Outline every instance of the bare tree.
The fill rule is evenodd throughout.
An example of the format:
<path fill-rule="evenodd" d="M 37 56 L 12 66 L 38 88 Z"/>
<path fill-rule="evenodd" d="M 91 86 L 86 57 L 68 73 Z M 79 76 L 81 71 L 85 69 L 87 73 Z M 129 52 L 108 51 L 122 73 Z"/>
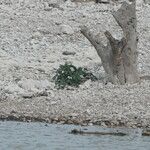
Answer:
<path fill-rule="evenodd" d="M 133 4 L 126 3 L 128 2 L 123 2 L 122 7 L 115 12 L 112 13 L 112 14 L 116 21 L 119 25 L 122 28 L 124 37 L 120 40 L 115 39 L 110 33 L 109 31 L 104 32 L 108 40 L 107 45 L 108 46 L 104 46 L 99 38 L 98 38 L 91 33 L 87 27 L 83 26 L 81 28 L 81 32 L 91 43 L 95 48 L 97 52 L 100 57 L 105 71 L 110 82 L 117 84 L 134 83 L 139 81 L 139 77 L 137 69 L 137 47 L 138 39 L 136 29 L 137 25 L 136 12 L 135 6 L 136 8 L 136 3 L 135 1 L 131 3 Z"/>

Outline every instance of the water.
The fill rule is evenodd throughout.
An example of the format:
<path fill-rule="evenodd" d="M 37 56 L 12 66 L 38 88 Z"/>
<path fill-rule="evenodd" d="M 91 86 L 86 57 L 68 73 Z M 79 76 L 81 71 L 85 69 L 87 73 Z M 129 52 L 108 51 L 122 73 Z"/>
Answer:
<path fill-rule="evenodd" d="M 103 129 L 99 127 L 84 127 L 68 125 L 52 125 L 48 124 L 46 127 L 44 123 L 31 123 L 9 122 L 0 122 L 0 150 L 150 150 L 150 137 L 141 137 L 139 133 L 140 132 L 138 132 L 134 130 L 130 130 L 124 129 L 131 135 L 122 137 L 116 136 L 106 136 L 84 135 L 74 135 L 67 133 L 70 131 L 75 128 L 84 130 L 86 128 L 91 131 L 96 131 L 111 130 L 113 129 Z"/>

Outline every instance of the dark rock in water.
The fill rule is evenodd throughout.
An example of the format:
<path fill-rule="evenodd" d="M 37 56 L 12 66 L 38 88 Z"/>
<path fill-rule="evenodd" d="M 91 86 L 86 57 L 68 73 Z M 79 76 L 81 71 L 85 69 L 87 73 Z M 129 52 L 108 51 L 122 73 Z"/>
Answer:
<path fill-rule="evenodd" d="M 72 134 L 78 134 L 79 132 L 77 129 L 73 129 L 73 130 L 71 130 L 71 132 Z M 81 131 L 80 132 L 81 132 Z"/>

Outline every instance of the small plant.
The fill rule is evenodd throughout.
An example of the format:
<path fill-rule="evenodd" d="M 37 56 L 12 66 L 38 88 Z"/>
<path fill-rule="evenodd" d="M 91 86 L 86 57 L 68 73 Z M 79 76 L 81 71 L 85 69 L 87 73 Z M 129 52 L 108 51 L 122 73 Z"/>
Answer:
<path fill-rule="evenodd" d="M 53 78 L 57 87 L 62 89 L 66 86 L 68 85 L 69 86 L 73 86 L 77 87 L 82 83 L 89 79 L 91 79 L 93 81 L 97 79 L 92 73 L 88 72 L 89 71 L 85 68 L 78 67 L 80 68 L 78 68 L 71 64 L 65 63 L 64 65 L 60 65 L 57 71 L 56 70 L 56 74 Z"/>

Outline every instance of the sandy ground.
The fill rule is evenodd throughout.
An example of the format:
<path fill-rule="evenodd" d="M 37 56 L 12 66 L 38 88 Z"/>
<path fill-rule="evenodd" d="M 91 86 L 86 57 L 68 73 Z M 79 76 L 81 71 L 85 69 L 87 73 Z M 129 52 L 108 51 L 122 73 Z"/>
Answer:
<path fill-rule="evenodd" d="M 103 34 L 105 30 L 109 30 L 116 38 L 120 39 L 122 35 L 122 31 L 113 18 L 111 12 L 119 8 L 120 3 L 100 4 L 95 4 L 94 2 L 82 3 L 70 2 L 69 0 L 65 2 L 54 0 L 0 0 L 0 88 L 0 118 L 4 119 L 30 121 L 39 121 L 82 124 L 97 124 L 106 126 L 150 127 L 150 80 L 142 80 L 138 84 L 120 86 L 110 84 L 104 85 L 102 80 L 94 82 L 89 80 L 78 88 L 67 88 L 63 90 L 58 90 L 54 88 L 54 84 L 52 78 L 60 64 L 67 62 L 71 62 L 77 66 L 86 67 L 94 73 L 99 79 L 104 76 L 104 72 L 101 66 L 101 61 L 92 45 L 81 35 L 79 25 L 87 25 L 95 34 L 99 34 L 99 36 L 105 44 L 107 40 Z M 138 46 L 139 58 L 139 63 L 138 67 L 140 76 L 150 75 L 150 6 L 138 1 L 137 8 L 138 30 L 138 35 L 140 39 Z M 63 55 L 63 51 L 75 52 L 75 55 Z"/>

